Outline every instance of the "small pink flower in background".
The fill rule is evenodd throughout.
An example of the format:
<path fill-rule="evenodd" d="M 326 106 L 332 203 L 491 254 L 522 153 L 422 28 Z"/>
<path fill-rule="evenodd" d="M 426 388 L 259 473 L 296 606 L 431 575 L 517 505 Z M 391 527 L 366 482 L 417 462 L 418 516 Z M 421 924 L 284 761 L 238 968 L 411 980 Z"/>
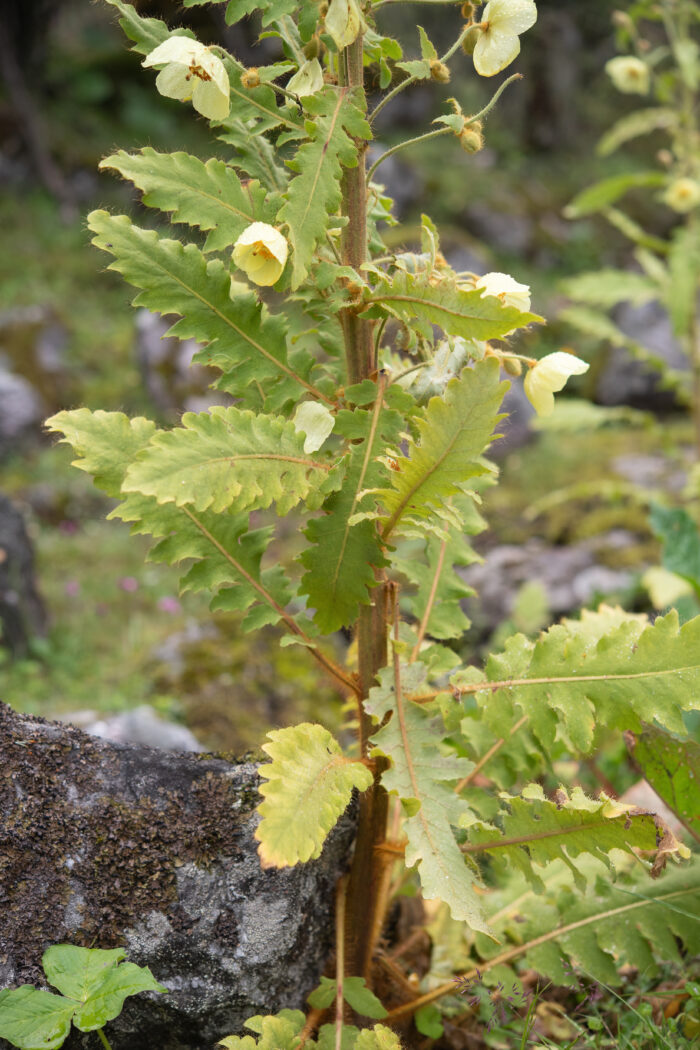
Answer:
<path fill-rule="evenodd" d="M 131 576 L 123 577 L 118 581 L 119 588 L 128 593 L 133 593 L 139 589 L 139 583 L 137 579 Z"/>
<path fill-rule="evenodd" d="M 67 519 L 60 522 L 58 527 L 61 532 L 68 535 L 71 535 L 77 532 L 79 527 L 77 522 Z"/>
<path fill-rule="evenodd" d="M 161 611 L 171 614 L 178 614 L 181 610 L 181 605 L 178 599 L 173 596 L 162 596 L 157 603 L 157 608 Z"/>
<path fill-rule="evenodd" d="M 67 580 L 64 586 L 64 592 L 67 596 L 71 597 L 75 597 L 80 593 L 81 587 L 79 581 L 75 580 Z"/>

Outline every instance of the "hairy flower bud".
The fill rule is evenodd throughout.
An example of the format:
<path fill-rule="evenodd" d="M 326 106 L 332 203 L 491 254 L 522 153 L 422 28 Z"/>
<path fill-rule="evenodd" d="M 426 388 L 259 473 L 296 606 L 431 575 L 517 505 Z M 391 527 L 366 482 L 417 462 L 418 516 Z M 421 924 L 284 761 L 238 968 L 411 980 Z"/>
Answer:
<path fill-rule="evenodd" d="M 474 19 L 478 5 L 470 0 L 465 0 L 461 8 L 461 15 L 465 20 L 470 21 Z"/>
<path fill-rule="evenodd" d="M 232 258 L 234 265 L 243 270 L 251 281 L 260 286 L 270 286 L 276 283 L 283 271 L 286 263 L 288 251 L 288 243 L 284 236 L 274 227 L 267 223 L 255 222 L 248 227 L 239 237 L 234 246 Z"/>
<path fill-rule="evenodd" d="M 471 26 L 467 31 L 462 38 L 461 46 L 464 53 L 471 56 L 474 52 L 477 42 L 481 35 L 481 30 L 475 26 Z"/>
<path fill-rule="evenodd" d="M 433 80 L 439 83 L 449 83 L 450 79 L 450 72 L 448 68 L 444 63 L 437 59 L 431 59 L 429 64 L 430 68 L 430 75 Z"/>
<path fill-rule="evenodd" d="M 465 124 L 465 125 L 458 137 L 462 149 L 469 153 L 478 153 L 484 146 L 484 137 L 482 133 L 482 125 L 480 121 L 476 121 L 471 124 Z"/>
<path fill-rule="evenodd" d="M 252 67 L 244 71 L 241 77 L 241 83 L 244 88 L 249 90 L 258 87 L 260 84 L 260 79 L 257 67 Z"/>
<path fill-rule="evenodd" d="M 303 51 L 305 58 L 310 59 L 318 58 L 320 51 L 320 40 L 315 34 L 304 46 Z"/>
<path fill-rule="evenodd" d="M 502 365 L 506 373 L 512 376 L 517 377 L 522 374 L 522 363 L 518 358 L 510 357 L 504 357 L 502 360 Z"/>

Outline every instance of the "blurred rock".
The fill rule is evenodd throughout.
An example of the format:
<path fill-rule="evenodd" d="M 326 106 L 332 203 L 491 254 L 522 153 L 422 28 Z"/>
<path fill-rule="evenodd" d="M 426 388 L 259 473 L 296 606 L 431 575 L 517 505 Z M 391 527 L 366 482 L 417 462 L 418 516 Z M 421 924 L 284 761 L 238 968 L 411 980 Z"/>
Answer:
<path fill-rule="evenodd" d="M 131 710 L 107 717 L 100 717 L 96 711 L 85 711 L 61 716 L 59 720 L 82 729 L 88 734 L 113 743 L 137 744 L 170 751 L 202 752 L 207 750 L 186 727 L 162 719 L 151 705 L 143 704 Z"/>
<path fill-rule="evenodd" d="M 478 598 L 465 601 L 465 609 L 478 628 L 491 631 L 510 616 L 515 596 L 522 585 L 537 580 L 545 590 L 549 607 L 555 618 L 570 613 L 589 603 L 598 596 L 604 596 L 627 589 L 632 583 L 633 573 L 609 568 L 597 562 L 596 549 L 604 544 L 605 537 L 598 537 L 594 540 L 563 547 L 553 547 L 536 538 L 521 545 L 504 545 L 496 547 L 487 553 L 483 564 L 475 564 L 460 572 L 462 579 L 477 590 Z M 612 543 L 621 542 L 623 537 L 613 536 Z"/>
<path fill-rule="evenodd" d="M 596 400 L 603 405 L 629 405 L 640 409 L 668 410 L 676 406 L 676 400 L 672 392 L 662 389 L 658 371 L 634 359 L 627 350 L 617 346 L 611 351 L 606 365 L 599 376 L 596 393 Z M 650 302 L 637 307 L 626 303 L 615 312 L 614 320 L 626 335 L 657 355 L 671 368 L 678 371 L 687 372 L 689 367 L 687 359 L 673 333 L 667 312 L 659 302 Z"/>
<path fill-rule="evenodd" d="M 420 177 L 414 167 L 402 162 L 393 155 L 383 161 L 372 180 L 385 188 L 386 193 L 395 202 L 395 213 L 399 218 L 420 197 L 424 190 Z M 374 163 L 389 147 L 380 142 L 375 142 L 368 149 L 368 166 Z"/>
<path fill-rule="evenodd" d="M 15 452 L 27 442 L 39 437 L 41 424 L 46 415 L 42 400 L 27 380 L 7 372 L 0 370 L 0 461 Z"/>
<path fill-rule="evenodd" d="M 223 392 L 211 390 L 210 385 L 219 373 L 215 370 L 192 364 L 192 359 L 200 347 L 194 340 L 183 340 L 165 335 L 175 319 L 167 320 L 142 308 L 136 312 L 136 359 L 146 390 L 158 410 L 166 416 L 178 416 L 184 411 L 200 412 L 215 404 L 231 404 L 231 398 Z"/>
<path fill-rule="evenodd" d="M 20 511 L 5 497 L 0 494 L 0 643 L 9 649 L 14 657 L 26 656 L 32 638 L 45 636 L 47 628 L 47 616 L 37 589 L 34 570 L 34 552 Z"/>
<path fill-rule="evenodd" d="M 41 954 L 49 944 L 65 942 L 105 948 L 123 945 L 131 961 L 148 966 L 170 994 L 143 994 L 128 1000 L 120 1017 L 107 1026 L 112 1050 L 202 1050 L 227 1034 L 239 1031 L 249 1016 L 303 1005 L 307 993 L 316 985 L 330 948 L 335 882 L 345 869 L 355 828 L 351 808 L 330 836 L 320 860 L 281 870 L 261 870 L 255 838 L 258 775 L 256 765 L 104 742 L 69 726 L 21 715 L 0 703 L 0 897 L 4 915 L 0 930 L 0 987 L 42 983 Z M 93 1050 L 95 1035 L 74 1032 L 64 1045 L 67 1050 Z"/>

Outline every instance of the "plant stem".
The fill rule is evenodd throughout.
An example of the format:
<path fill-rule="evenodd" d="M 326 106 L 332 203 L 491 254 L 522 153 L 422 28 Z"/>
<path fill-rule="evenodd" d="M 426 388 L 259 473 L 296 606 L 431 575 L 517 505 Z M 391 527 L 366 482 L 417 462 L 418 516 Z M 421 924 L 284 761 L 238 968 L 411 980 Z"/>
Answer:
<path fill-rule="evenodd" d="M 341 1050 L 342 1042 L 344 1007 L 344 976 L 345 954 L 345 914 L 347 877 L 343 876 L 339 881 L 336 892 L 336 1017 L 335 1050 Z"/>
<path fill-rule="evenodd" d="M 404 141 L 399 143 L 383 152 L 368 170 L 366 178 L 369 183 L 378 166 L 387 158 L 401 150 L 419 143 L 424 142 L 449 133 L 454 134 L 453 128 L 445 127 Z"/>
<path fill-rule="evenodd" d="M 388 797 L 378 780 L 386 764 L 380 761 L 376 763 L 374 784 L 360 797 L 358 828 L 352 864 L 348 879 L 345 922 L 345 974 L 370 976 L 373 944 L 371 932 L 377 925 L 376 914 L 383 867 L 377 848 L 385 839 L 388 811 Z M 378 575 L 370 604 L 361 606 L 356 626 L 360 698 L 366 697 L 375 681 L 378 670 L 386 664 L 387 587 L 382 576 Z M 342 182 L 342 213 L 347 219 L 341 242 L 343 264 L 358 270 L 367 261 L 368 245 L 366 216 L 367 192 L 363 147 L 356 167 L 345 169 Z M 372 322 L 359 317 L 356 309 L 350 306 L 341 312 L 348 380 L 349 385 L 372 377 L 375 367 L 375 353 Z M 362 35 L 339 55 L 339 78 L 342 88 L 362 88 L 364 80 Z M 366 754 L 371 722 L 363 709 L 360 716 L 360 742 L 362 755 Z M 384 392 L 379 386 L 378 397 Z"/>
<path fill-rule="evenodd" d="M 112 1050 L 111 1046 L 102 1028 L 96 1028 L 96 1032 L 106 1050 Z"/>

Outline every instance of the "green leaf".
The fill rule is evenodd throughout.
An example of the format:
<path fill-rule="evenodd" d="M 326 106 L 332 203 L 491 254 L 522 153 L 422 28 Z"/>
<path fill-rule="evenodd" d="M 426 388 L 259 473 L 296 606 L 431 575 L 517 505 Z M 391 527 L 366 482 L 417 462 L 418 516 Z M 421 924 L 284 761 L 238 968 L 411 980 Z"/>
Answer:
<path fill-rule="evenodd" d="M 665 174 L 653 171 L 647 171 L 613 176 L 596 183 L 577 195 L 564 210 L 565 216 L 570 219 L 575 219 L 586 215 L 593 214 L 613 204 L 632 189 L 663 186 L 668 178 Z"/>
<path fill-rule="evenodd" d="M 278 1015 L 258 1016 L 248 1019 L 244 1025 L 261 1037 L 257 1040 L 249 1035 L 242 1036 L 232 1035 L 219 1040 L 216 1045 L 231 1050 L 267 1050 L 295 1050 L 299 1042 L 299 1035 L 305 1023 L 305 1016 L 301 1011 L 281 1010 Z"/>
<path fill-rule="evenodd" d="M 297 289 L 307 275 L 315 247 L 332 222 L 337 224 L 336 212 L 341 202 L 340 181 L 343 167 L 355 167 L 358 162 L 358 148 L 353 139 L 370 140 L 371 133 L 362 111 L 359 92 L 327 86 L 322 92 L 303 100 L 312 118 L 306 122 L 306 130 L 310 140 L 300 147 L 290 166 L 297 173 L 290 182 L 286 201 L 278 216 L 279 221 L 288 224 L 290 242 L 293 248 L 292 267 L 292 288 Z"/>
<path fill-rule="evenodd" d="M 696 522 L 684 508 L 667 508 L 655 503 L 651 507 L 649 519 L 652 530 L 662 542 L 662 563 L 663 567 L 689 581 L 700 594 L 700 537 Z"/>
<path fill-rule="evenodd" d="M 401 799 L 406 816 L 404 827 L 407 838 L 405 860 L 407 867 L 418 866 L 423 898 L 440 900 L 448 905 L 454 919 L 466 921 L 472 929 L 490 932 L 483 919 L 480 899 L 474 887 L 475 874 L 467 865 L 453 834 L 451 824 L 458 824 L 464 804 L 454 791 L 454 784 L 473 769 L 473 762 L 456 756 L 445 756 L 443 746 L 444 728 L 421 707 L 406 698 L 409 693 L 418 691 L 425 678 L 425 666 L 417 662 L 401 668 L 400 690 L 396 688 L 394 668 L 384 668 L 378 673 L 379 685 L 372 689 L 364 707 L 380 724 L 390 715 L 388 722 L 372 734 L 373 754 L 381 753 L 391 760 L 391 767 L 382 774 L 382 785 Z"/>
<path fill-rule="evenodd" d="M 696 311 L 696 304 L 700 288 L 700 239 L 695 228 L 689 225 L 680 227 L 673 232 L 668 260 L 669 276 L 665 297 L 675 335 L 681 337 L 691 337 Z"/>
<path fill-rule="evenodd" d="M 385 481 L 387 471 L 377 458 L 398 438 L 404 423 L 400 412 L 377 405 L 374 412 L 358 409 L 353 412 L 343 410 L 337 415 L 335 432 L 352 441 L 344 458 L 345 474 L 341 488 L 327 498 L 322 507 L 323 515 L 309 522 L 305 534 L 309 544 L 300 559 L 306 571 L 301 582 L 300 593 L 308 595 L 309 603 L 315 610 L 315 622 L 325 634 L 355 622 L 360 604 L 369 604 L 369 592 L 376 582 L 374 570 L 387 564 L 374 521 L 365 520 L 353 525 L 350 519 L 371 507 L 367 490 Z M 386 396 L 389 405 L 394 404 L 401 392 L 391 387 Z"/>
<path fill-rule="evenodd" d="M 629 302 L 637 306 L 659 297 L 660 291 L 658 284 L 645 275 L 629 271 L 622 271 L 611 269 L 606 269 L 583 274 L 560 281 L 560 287 L 563 293 L 573 300 L 609 309 L 621 302 Z"/>
<path fill-rule="evenodd" d="M 506 805 L 499 815 L 500 828 L 484 824 L 473 824 L 466 829 L 469 845 L 462 848 L 467 853 L 486 853 L 497 862 L 500 875 L 505 876 L 519 869 L 539 892 L 545 891 L 540 872 L 552 861 L 559 858 L 568 866 L 579 890 L 585 892 L 586 880 L 577 867 L 581 855 L 589 853 L 605 863 L 612 873 L 614 868 L 609 855 L 614 849 L 634 855 L 634 850 L 656 851 L 661 846 L 658 865 L 663 868 L 669 852 L 689 856 L 687 849 L 679 844 L 656 815 L 614 802 L 606 797 L 596 800 L 587 799 L 580 787 L 574 787 L 570 797 L 560 786 L 553 801 L 546 797 L 540 784 L 529 784 L 518 797 L 500 794 Z"/>
<path fill-rule="evenodd" d="M 319 1030 L 317 1042 L 317 1050 L 338 1050 L 337 1043 L 337 1033 L 335 1024 L 324 1024 Z M 343 1024 L 341 1030 L 341 1038 L 339 1050 L 355 1050 L 360 1031 L 356 1026 Z"/>
<path fill-rule="evenodd" d="M 343 984 L 343 998 L 361 1016 L 377 1019 L 383 1019 L 388 1013 L 380 1001 L 368 987 L 363 977 L 344 977 Z M 322 976 L 320 985 L 307 998 L 309 1005 L 314 1009 L 325 1009 L 335 1001 L 336 995 L 336 980 Z"/>
<path fill-rule="evenodd" d="M 440 518 L 459 527 L 460 522 L 449 502 L 451 497 L 461 495 L 471 479 L 488 473 L 492 468 L 481 458 L 492 440 L 495 426 L 502 417 L 497 413 L 508 384 L 500 382 L 500 369 L 496 359 L 488 359 L 462 371 L 461 377 L 448 382 L 444 397 L 433 397 L 417 419 L 418 439 L 409 441 L 406 454 L 396 453 L 389 476 L 391 486 L 374 491 L 383 508 L 382 533 L 385 539 L 397 529 L 422 528 Z"/>
<path fill-rule="evenodd" d="M 61 1046 L 69 1034 L 72 1018 L 77 1004 L 65 998 L 43 990 L 39 990 L 30 985 L 24 985 L 16 989 L 0 991 L 0 1038 L 27 1050 L 52 1050 Z"/>
<path fill-rule="evenodd" d="M 700 842 L 700 744 L 690 741 L 682 741 L 652 726 L 645 726 L 641 734 L 626 733 L 625 738 L 632 761 L 638 770 L 664 802 L 675 814 L 695 839 Z"/>
<path fill-rule="evenodd" d="M 660 130 L 672 130 L 677 126 L 679 119 L 678 113 L 673 109 L 666 107 L 653 107 L 634 111 L 615 122 L 598 143 L 597 151 L 600 156 L 608 156 L 618 149 L 623 144 L 641 135 Z"/>
<path fill-rule="evenodd" d="M 390 282 L 378 286 L 369 302 L 368 316 L 384 316 L 388 314 L 410 323 L 417 317 L 431 325 L 438 325 L 447 335 L 460 336 L 468 340 L 480 340 L 497 339 L 531 323 L 542 322 L 542 317 L 504 305 L 496 296 L 483 296 L 481 289 L 464 289 L 448 278 L 432 284 L 425 273 L 412 274 L 397 269 L 391 276 Z"/>
<path fill-rule="evenodd" d="M 414 1015 L 414 1022 L 417 1030 L 423 1035 L 432 1039 L 438 1039 L 444 1034 L 444 1027 L 440 1011 L 436 1005 L 432 1003 L 418 1009 Z"/>
<path fill-rule="evenodd" d="M 126 952 L 120 948 L 108 950 L 92 949 L 66 944 L 52 946 L 45 951 L 41 961 L 48 982 L 59 990 L 65 996 L 84 1002 L 104 980 L 106 971 L 111 969 L 126 958 Z"/>
<path fill-rule="evenodd" d="M 121 0 L 106 0 L 120 12 L 120 25 L 126 36 L 135 43 L 132 50 L 146 56 L 171 35 L 182 35 L 193 38 L 193 33 L 188 30 L 177 30 L 172 33 L 166 24 L 158 18 L 142 18 L 136 11 L 134 6 Z"/>
<path fill-rule="evenodd" d="M 209 159 L 206 163 L 183 152 L 161 154 L 146 146 L 139 153 L 131 154 L 121 151 L 103 160 L 98 167 L 117 171 L 144 192 L 143 204 L 171 213 L 171 221 L 188 224 L 209 232 L 204 251 L 217 251 L 232 246 L 247 226 L 258 220 L 273 225 L 280 202 L 254 180 L 242 183 L 233 168 L 214 158 Z"/>
<path fill-rule="evenodd" d="M 174 502 L 178 507 L 190 505 L 197 511 L 210 510 L 215 513 L 234 507 L 236 511 L 263 509 L 276 502 L 278 515 L 287 514 L 299 501 L 309 499 L 327 477 L 328 466 L 304 454 L 304 436 L 296 431 L 293 421 L 229 407 L 213 406 L 208 412 L 183 414 L 181 427 L 155 433 L 148 446 L 134 461 L 127 472 L 123 485 L 123 492 L 138 492 L 155 497 L 159 503 Z"/>
<path fill-rule="evenodd" d="M 243 120 L 229 118 L 226 131 L 218 136 L 223 141 L 234 146 L 236 153 L 234 161 L 236 168 L 257 180 L 273 192 L 284 190 L 289 182 L 288 175 L 278 162 L 278 156 L 274 145 L 261 135 L 255 136 Z"/>
<path fill-rule="evenodd" d="M 354 1050 L 401 1050 L 401 1044 L 398 1036 L 394 1031 L 383 1025 L 376 1025 L 371 1028 L 366 1028 L 360 1031 L 356 1039 L 354 1046 Z"/>
<path fill-rule="evenodd" d="M 269 384 L 274 384 L 276 400 L 297 399 L 305 389 L 317 393 L 306 381 L 310 363 L 299 374 L 287 363 L 286 328 L 283 318 L 269 315 L 253 293 L 230 296 L 231 274 L 219 259 L 208 262 L 195 244 L 183 245 L 180 241 L 160 239 L 155 232 L 134 227 L 126 216 L 112 216 L 100 210 L 89 215 L 89 226 L 96 235 L 92 243 L 115 256 L 109 268 L 119 271 L 128 282 L 141 290 L 133 304 L 163 314 L 178 314 L 181 318 L 169 332 L 182 339 L 192 339 L 208 344 L 197 358 L 201 363 L 213 365 L 225 372 L 218 386 L 240 397 L 251 383 L 261 384 L 269 395 Z"/>
<path fill-rule="evenodd" d="M 103 1027 L 106 1022 L 118 1016 L 123 1008 L 124 1000 L 128 997 L 146 991 L 166 993 L 168 989 L 156 982 L 149 968 L 126 962 L 108 970 L 99 985 L 92 987 L 88 998 L 75 1012 L 74 1023 L 80 1031 L 88 1032 Z"/>
<path fill-rule="evenodd" d="M 92 475 L 96 485 L 111 497 L 118 498 L 126 471 L 138 453 L 147 446 L 156 429 L 155 423 L 142 417 L 129 420 L 123 413 L 99 411 L 92 412 L 87 407 L 74 410 L 59 412 L 48 419 L 45 424 L 48 430 L 64 434 L 61 443 L 69 443 L 80 458 L 73 461 L 74 466 Z"/>
<path fill-rule="evenodd" d="M 511 637 L 503 654 L 491 656 L 486 665 L 486 681 L 493 683 L 482 699 L 491 706 L 502 691 L 508 702 L 519 706 L 546 752 L 554 745 L 555 737 L 577 753 L 588 753 L 593 747 L 593 728 L 600 724 L 637 733 L 643 724 L 655 722 L 680 735 L 686 735 L 682 711 L 700 709 L 700 616 L 679 627 L 677 614 L 673 611 L 649 624 L 630 618 L 611 629 L 605 618 L 568 621 L 551 628 L 533 644 L 519 634 Z M 478 682 L 463 688 L 471 692 L 481 692 Z"/>
<path fill-rule="evenodd" d="M 335 738 L 322 726 L 303 723 L 293 727 L 272 731 L 267 734 L 268 743 L 261 745 L 272 761 L 259 766 L 260 776 L 267 782 L 260 785 L 259 792 L 265 799 L 257 809 L 262 819 L 255 833 L 263 867 L 287 867 L 319 857 L 326 837 L 349 804 L 353 789 L 364 791 L 371 785 L 373 778 L 369 769 L 361 763 L 345 759 Z"/>

